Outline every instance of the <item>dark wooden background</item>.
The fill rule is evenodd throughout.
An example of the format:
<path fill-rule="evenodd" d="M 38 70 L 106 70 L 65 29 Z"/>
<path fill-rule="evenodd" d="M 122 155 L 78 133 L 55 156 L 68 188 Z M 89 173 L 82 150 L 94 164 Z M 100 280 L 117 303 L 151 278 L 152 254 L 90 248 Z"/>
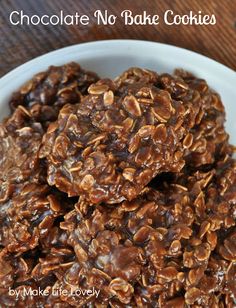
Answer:
<path fill-rule="evenodd" d="M 149 40 L 171 44 L 182 47 L 201 53 L 222 63 L 235 70 L 236 70 L 236 0 L 158 0 L 154 1 L 150 0 L 86 0 L 0 0 L 0 76 L 21 64 L 37 56 L 58 48 L 82 42 L 106 39 L 125 38 Z M 171 9 L 177 14 L 185 14 L 192 10 L 195 14 L 200 10 L 205 14 L 215 14 L 217 19 L 217 24 L 213 26 L 168 26 L 162 23 L 157 26 L 124 26 L 122 22 L 117 22 L 115 26 L 97 26 L 94 22 L 87 26 L 11 26 L 9 20 L 9 14 L 14 10 L 21 10 L 30 15 L 57 14 L 62 10 L 67 14 L 73 14 L 76 10 L 81 14 L 93 15 L 94 10 L 99 9 L 107 9 L 111 13 L 119 14 L 123 9 L 130 9 L 137 14 L 145 10 L 149 13 L 162 15 L 165 10 Z"/>

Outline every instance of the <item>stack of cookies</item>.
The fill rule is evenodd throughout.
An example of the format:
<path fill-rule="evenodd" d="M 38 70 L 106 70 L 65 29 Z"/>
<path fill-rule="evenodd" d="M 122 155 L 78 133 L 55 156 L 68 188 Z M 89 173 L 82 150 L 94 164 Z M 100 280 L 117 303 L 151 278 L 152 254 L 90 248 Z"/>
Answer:
<path fill-rule="evenodd" d="M 233 148 L 228 142 L 229 137 L 224 128 L 225 110 L 219 95 L 210 88 L 205 81 L 181 70 L 176 70 L 173 75 L 162 74 L 139 68 L 128 69 L 115 79 L 101 79 L 94 73 L 84 71 L 76 62 L 59 67 L 51 67 L 45 72 L 37 74 L 10 99 L 11 115 L 0 124 L 1 139 L 0 156 L 0 307 L 7 307 L 205 307 L 234 307 L 236 303 L 235 275 L 236 271 L 236 163 L 233 157 Z"/>

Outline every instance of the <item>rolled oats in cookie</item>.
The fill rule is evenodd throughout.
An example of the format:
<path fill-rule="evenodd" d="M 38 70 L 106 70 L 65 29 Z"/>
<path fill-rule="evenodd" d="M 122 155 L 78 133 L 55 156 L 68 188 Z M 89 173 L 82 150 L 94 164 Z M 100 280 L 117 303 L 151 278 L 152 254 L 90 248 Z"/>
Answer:
<path fill-rule="evenodd" d="M 49 122 L 56 120 L 60 108 L 67 103 L 78 103 L 83 95 L 87 93 L 87 87 L 98 80 L 98 76 L 94 72 L 84 71 L 78 63 L 72 62 L 61 66 L 51 66 L 48 70 L 37 74 L 17 91 L 13 95 L 9 103 L 11 110 L 14 111 L 17 106 L 21 105 L 30 110 L 36 121 L 40 122 L 47 126 Z"/>
<path fill-rule="evenodd" d="M 188 165 L 199 168 L 203 165 L 212 164 L 227 152 L 232 152 L 232 148 L 230 147 L 228 142 L 229 136 L 224 128 L 225 118 L 225 110 L 219 94 L 212 90 L 204 79 L 199 78 L 190 73 L 183 70 L 175 70 L 173 75 L 165 73 L 160 75 L 148 70 L 137 68 L 130 68 L 114 80 L 120 91 L 124 91 L 128 94 L 132 94 L 132 90 L 136 83 L 145 83 L 150 85 L 154 85 L 159 88 L 168 91 L 173 100 L 182 101 L 189 111 L 189 115 L 185 115 L 189 122 L 195 121 L 194 125 L 191 124 L 192 128 L 185 138 L 180 146 L 181 150 L 184 151 L 184 158 Z M 196 117 L 196 108 L 199 108 Z"/>
<path fill-rule="evenodd" d="M 19 91 L 14 93 L 9 103 L 12 113 L 0 126 L 0 181 L 1 185 L 0 192 L 0 200 L 6 200 L 10 194 L 14 191 L 14 185 L 25 181 L 36 182 L 45 182 L 46 167 L 43 161 L 39 160 L 38 153 L 44 131 L 50 122 L 56 119 L 59 111 L 62 106 L 67 103 L 77 103 L 81 100 L 81 95 L 87 93 L 87 89 L 90 84 L 98 80 L 98 76 L 94 73 L 83 70 L 79 64 L 73 62 L 60 66 L 52 66 L 46 71 L 35 75 L 28 83 L 21 87 Z"/>
<path fill-rule="evenodd" d="M 0 202 L 6 201 L 16 188 L 18 184 L 23 183 L 27 181 L 33 183 L 46 183 L 46 178 L 45 167 L 43 167 L 43 162 L 39 160 L 38 153 L 44 131 L 41 124 L 33 120 L 30 112 L 22 106 L 18 106 L 15 110 L 13 114 L 3 121 L 0 125 L 0 198 Z"/>
<path fill-rule="evenodd" d="M 190 107 L 179 101 L 173 100 L 168 92 L 151 85 L 134 84 L 128 93 L 120 94 L 112 80 L 102 80 L 90 86 L 88 90 L 90 94 L 84 98 L 79 105 L 67 105 L 62 108 L 57 121 L 51 124 L 43 140 L 43 145 L 40 152 L 40 157 L 46 157 L 48 162 L 48 183 L 65 192 L 70 196 L 83 195 L 94 204 L 104 201 L 111 203 L 116 203 L 126 199 L 133 200 L 154 176 L 162 172 L 176 172 L 181 170 L 184 165 L 183 151 L 180 147 L 181 141 L 194 124 L 194 119 L 197 115 L 199 108 L 196 100 Z"/>
<path fill-rule="evenodd" d="M 56 218 L 63 215 L 70 204 L 65 198 L 62 193 L 54 191 L 47 185 L 28 183 L 18 185 L 15 189 L 9 201 L 0 203 L 0 246 L 4 247 L 8 252 L 21 253 L 25 251 L 30 250 L 38 246 L 39 239 L 42 239 L 48 236 L 48 233 Z"/>
<path fill-rule="evenodd" d="M 156 72 L 149 70 L 136 67 L 132 67 L 125 71 L 114 79 L 114 82 L 120 91 L 122 92 L 126 89 L 131 85 L 139 83 L 140 84 L 145 84 L 147 85 L 156 84 L 158 80 L 159 75 Z"/>
<path fill-rule="evenodd" d="M 55 226 L 49 230 L 46 237 L 39 239 L 48 245 L 40 245 L 26 252 L 20 254 L 14 255 L 8 252 L 4 249 L 0 249 L 0 275 L 1 279 L 0 284 L 0 307 L 33 307 L 37 306 L 48 307 L 52 307 L 60 302 L 62 308 L 63 303 L 60 299 L 58 300 L 55 295 L 50 298 L 53 293 L 53 288 L 58 279 L 62 278 L 67 270 L 72 264 L 74 252 L 66 243 L 66 236 L 65 231 L 59 229 L 59 228 Z"/>
<path fill-rule="evenodd" d="M 203 165 L 212 164 L 227 152 L 233 151 L 228 142 L 229 136 L 224 128 L 225 118 L 225 110 L 219 94 L 212 90 L 204 79 L 199 78 L 190 73 L 183 70 L 175 70 L 174 74 L 172 75 L 166 73 L 162 74 L 158 74 L 149 70 L 137 68 L 129 68 L 114 80 L 120 91 L 126 92 L 128 94 L 132 94 L 132 88 L 138 83 L 145 83 L 149 85 L 153 85 L 169 92 L 173 100 L 181 101 L 188 107 L 189 113 L 189 121 L 195 121 L 195 123 L 185 138 L 180 146 L 185 153 L 184 155 L 188 165 L 199 167 Z M 196 108 L 200 108 L 195 118 L 196 112 Z M 142 101 L 148 103 L 148 99 Z M 193 117 L 191 118 L 192 113 Z"/>
<path fill-rule="evenodd" d="M 173 76 L 166 74 L 160 74 L 159 81 L 162 87 L 170 93 L 173 98 L 185 102 L 189 101 L 186 89 L 188 87 L 200 95 L 201 100 L 200 109 L 195 124 L 191 130 L 189 135 L 191 137 L 186 137 L 185 143 L 183 144 L 186 151 L 186 164 L 197 168 L 203 165 L 212 164 L 226 153 L 232 153 L 232 149 L 228 142 L 229 136 L 225 130 L 224 126 L 225 122 L 225 110 L 219 94 L 212 90 L 204 79 L 199 78 L 183 70 L 176 70 Z M 185 84 L 185 87 L 177 87 L 173 84 Z"/>

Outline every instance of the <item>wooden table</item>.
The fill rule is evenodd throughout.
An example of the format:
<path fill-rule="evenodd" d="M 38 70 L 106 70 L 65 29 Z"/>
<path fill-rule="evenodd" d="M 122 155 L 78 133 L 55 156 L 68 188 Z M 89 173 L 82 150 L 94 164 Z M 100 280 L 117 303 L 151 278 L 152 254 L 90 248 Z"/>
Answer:
<path fill-rule="evenodd" d="M 235 70 L 236 70 L 236 0 L 158 0 L 154 1 L 146 0 L 62 0 L 1 0 L 0 5 L 0 76 L 21 64 L 35 57 L 55 49 L 82 42 L 106 39 L 126 38 L 135 39 L 149 40 L 171 44 L 189 49 L 205 55 L 222 63 Z M 45 26 L 41 25 L 35 26 L 14 26 L 9 23 L 9 15 L 13 10 L 22 10 L 29 15 L 58 14 L 62 9 L 65 14 L 72 14 L 77 11 L 81 14 L 86 14 L 92 16 L 94 11 L 98 9 L 104 10 L 106 9 L 111 13 L 119 14 L 123 9 L 130 9 L 135 14 L 140 14 L 144 9 L 149 13 L 162 15 L 166 10 L 171 9 L 177 14 L 186 14 L 191 10 L 195 13 L 201 10 L 205 14 L 215 14 L 217 21 L 216 25 L 202 26 L 182 26 L 168 26 L 161 22 L 158 26 L 125 26 L 120 19 L 114 26 L 99 26 L 93 21 L 87 26 Z"/>

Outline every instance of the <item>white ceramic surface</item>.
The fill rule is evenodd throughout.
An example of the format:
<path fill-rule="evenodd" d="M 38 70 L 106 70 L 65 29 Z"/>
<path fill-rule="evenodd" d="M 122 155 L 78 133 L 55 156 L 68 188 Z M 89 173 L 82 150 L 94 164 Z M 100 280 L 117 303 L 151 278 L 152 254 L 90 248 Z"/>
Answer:
<path fill-rule="evenodd" d="M 8 112 L 7 102 L 12 92 L 16 90 L 36 73 L 46 69 L 50 65 L 60 65 L 72 61 L 77 61 L 85 68 L 96 72 L 103 77 L 114 77 L 129 67 L 133 66 L 137 66 L 154 70 L 161 72 L 171 72 L 176 68 L 183 68 L 207 80 L 211 87 L 220 93 L 226 108 L 227 119 L 226 128 L 230 134 L 232 143 L 236 145 L 236 121 L 235 117 L 236 111 L 236 72 L 211 59 L 190 51 L 169 45 L 146 41 L 128 40 L 110 40 L 108 41 L 99 41 L 75 45 L 54 51 L 34 59 L 18 67 L 0 79 L 0 116 L 1 120 Z"/>

